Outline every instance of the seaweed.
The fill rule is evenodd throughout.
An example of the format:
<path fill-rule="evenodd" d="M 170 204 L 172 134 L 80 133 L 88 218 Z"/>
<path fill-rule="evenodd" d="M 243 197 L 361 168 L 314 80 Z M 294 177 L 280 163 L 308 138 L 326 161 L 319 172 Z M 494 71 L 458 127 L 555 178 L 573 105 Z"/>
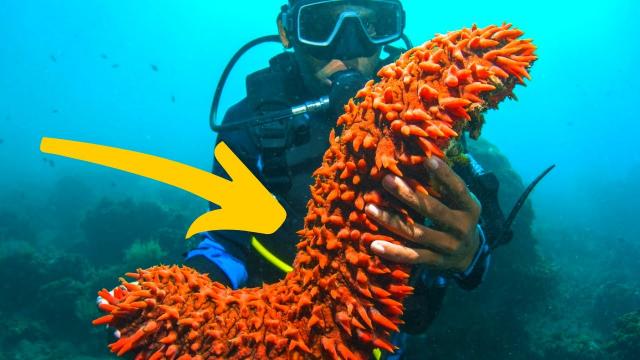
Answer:
<path fill-rule="evenodd" d="M 170 262 L 180 262 L 181 255 L 186 249 L 186 243 L 181 241 L 187 222 L 184 216 L 164 209 L 156 203 L 147 201 L 136 201 L 129 199 L 118 201 L 103 198 L 97 205 L 87 211 L 81 224 L 85 240 L 79 247 L 78 251 L 87 255 L 94 264 L 104 265 L 122 262 L 126 255 L 126 251 L 137 241 L 147 241 L 154 238 L 164 253 L 170 255 L 163 261 Z"/>
<path fill-rule="evenodd" d="M 616 330 L 611 341 L 607 344 L 606 349 L 613 359 L 635 359 L 640 353 L 640 310 L 623 315 L 619 318 L 616 325 Z"/>

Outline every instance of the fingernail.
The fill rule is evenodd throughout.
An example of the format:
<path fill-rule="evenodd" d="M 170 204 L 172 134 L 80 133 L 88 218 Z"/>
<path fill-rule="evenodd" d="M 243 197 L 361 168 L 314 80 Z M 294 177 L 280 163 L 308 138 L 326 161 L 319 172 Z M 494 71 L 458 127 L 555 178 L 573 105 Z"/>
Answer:
<path fill-rule="evenodd" d="M 439 162 L 437 158 L 435 156 L 431 156 L 427 161 L 427 166 L 432 169 L 434 170 L 438 168 L 439 166 Z"/>
<path fill-rule="evenodd" d="M 386 175 L 383 179 L 383 186 L 388 189 L 393 189 L 397 188 L 396 177 L 391 175 Z"/>
<path fill-rule="evenodd" d="M 373 204 L 368 204 L 366 207 L 366 211 L 372 215 L 377 217 L 380 213 L 380 210 Z"/>
<path fill-rule="evenodd" d="M 384 246 L 383 245 L 383 241 L 377 240 L 372 242 L 371 247 L 372 251 L 373 251 L 378 254 L 384 254 L 385 250 Z"/>

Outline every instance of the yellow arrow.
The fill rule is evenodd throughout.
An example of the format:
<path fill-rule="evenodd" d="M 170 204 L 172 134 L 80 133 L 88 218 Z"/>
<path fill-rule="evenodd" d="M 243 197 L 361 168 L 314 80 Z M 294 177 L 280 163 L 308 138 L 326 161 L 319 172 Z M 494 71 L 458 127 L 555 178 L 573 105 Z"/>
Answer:
<path fill-rule="evenodd" d="M 214 151 L 215 158 L 230 176 L 231 181 L 217 176 L 209 172 L 167 159 L 138 152 L 90 143 L 43 137 L 40 146 L 42 152 L 90 162 L 135 174 L 159 181 L 187 191 L 216 204 L 222 208 L 202 214 L 192 223 L 186 234 L 187 239 L 198 232 L 217 230 L 239 230 L 267 234 L 275 232 L 282 224 L 286 217 L 286 212 L 276 199 L 259 181 L 230 149 L 227 145 L 220 141 Z"/>

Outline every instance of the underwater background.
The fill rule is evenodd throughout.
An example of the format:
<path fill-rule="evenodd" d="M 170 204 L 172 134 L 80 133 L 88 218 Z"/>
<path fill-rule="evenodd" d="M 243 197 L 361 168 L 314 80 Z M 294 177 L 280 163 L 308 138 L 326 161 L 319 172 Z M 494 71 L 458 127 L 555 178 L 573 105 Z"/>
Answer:
<path fill-rule="evenodd" d="M 99 314 L 95 308 L 96 290 L 113 287 L 123 272 L 160 263 L 179 263 L 190 243 L 182 240 L 188 225 L 207 208 L 204 201 L 174 188 L 100 166 L 42 154 L 38 145 L 43 136 L 85 141 L 150 153 L 205 169 L 210 168 L 215 137 L 207 123 L 212 93 L 224 66 L 238 48 L 251 39 L 276 32 L 275 19 L 282 1 L 51 1 L 0 1 L 0 286 L 0 359 L 113 359 L 106 349 L 109 333 L 89 323 Z M 532 80 L 516 90 L 519 100 L 502 103 L 499 111 L 489 111 L 481 140 L 472 146 L 478 160 L 501 178 L 503 208 L 509 209 L 526 184 L 551 163 L 558 166 L 536 188 L 516 222 L 514 241 L 495 254 L 492 268 L 481 288 L 469 293 L 451 287 L 443 311 L 425 336 L 414 339 L 411 358 L 448 359 L 632 359 L 640 357 L 640 234 L 638 219 L 640 166 L 638 99 L 640 95 L 638 5 L 635 1 L 578 2 L 435 2 L 404 0 L 407 17 L 406 34 L 418 45 L 434 35 L 467 26 L 511 22 L 535 42 L 539 59 L 531 70 Z M 244 96 L 244 76 L 263 67 L 282 47 L 271 43 L 250 51 L 232 72 L 221 103 L 224 109 Z"/>

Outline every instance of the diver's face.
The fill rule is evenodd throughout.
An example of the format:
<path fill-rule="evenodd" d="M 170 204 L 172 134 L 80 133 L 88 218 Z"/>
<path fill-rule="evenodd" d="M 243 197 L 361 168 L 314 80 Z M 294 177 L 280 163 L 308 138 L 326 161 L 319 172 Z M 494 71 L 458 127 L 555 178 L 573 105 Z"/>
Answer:
<path fill-rule="evenodd" d="M 362 6 L 358 6 L 351 4 L 319 8 L 317 12 L 305 17 L 305 21 L 301 23 L 307 33 L 315 34 L 322 33 L 325 37 L 335 24 L 327 19 L 336 19 L 344 12 L 357 13 L 360 19 L 358 24 L 347 29 L 344 25 L 338 32 L 332 43 L 341 44 L 327 47 L 326 51 L 334 51 L 329 55 L 322 54 L 320 58 L 316 57 L 316 53 L 303 46 L 295 47 L 295 53 L 306 87 L 315 95 L 320 96 L 328 94 L 331 84 L 330 77 L 336 72 L 349 69 L 357 70 L 367 78 L 372 78 L 381 52 L 381 47 L 372 46 L 364 52 L 361 47 L 366 38 L 361 32 L 366 32 L 370 36 L 375 36 L 375 29 L 369 24 L 376 16 L 372 9 Z M 353 55 L 345 55 L 345 48 L 354 51 Z M 366 28 L 360 27 L 363 21 Z"/>
<path fill-rule="evenodd" d="M 373 78 L 376 70 L 376 65 L 380 55 L 381 48 L 372 55 L 368 57 L 362 57 L 346 60 L 333 59 L 329 60 L 320 60 L 306 53 L 300 49 L 296 49 L 295 53 L 295 57 L 299 65 L 305 86 L 310 90 L 313 95 L 318 96 L 326 95 L 329 91 L 331 86 L 331 82 L 330 77 L 334 74 L 339 71 L 350 69 L 357 70 L 367 78 Z"/>

